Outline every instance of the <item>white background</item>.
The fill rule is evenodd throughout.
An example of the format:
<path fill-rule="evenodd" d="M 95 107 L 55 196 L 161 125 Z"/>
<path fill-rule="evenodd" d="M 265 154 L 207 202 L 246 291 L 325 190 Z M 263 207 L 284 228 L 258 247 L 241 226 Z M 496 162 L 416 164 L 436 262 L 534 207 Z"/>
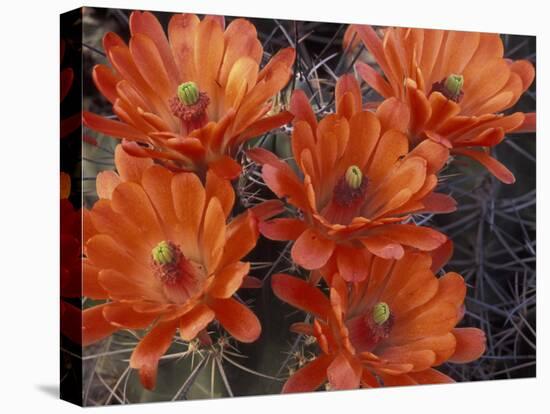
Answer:
<path fill-rule="evenodd" d="M 22 412 L 53 413 L 75 412 L 79 409 L 57 399 L 58 363 L 58 147 L 59 41 L 58 14 L 82 5 L 77 1 L 37 2 L 9 0 L 2 3 L 0 49 L 0 224 L 0 410 L 7 413 Z M 538 162 L 537 167 L 538 199 L 538 331 L 537 379 L 377 390 L 266 397 L 257 397 L 106 408 L 120 413 L 171 412 L 273 412 L 342 412 L 380 413 L 405 411 L 409 413 L 498 413 L 549 412 L 550 374 L 548 340 L 549 324 L 543 316 L 548 314 L 548 250 L 543 229 L 547 229 L 549 166 L 548 120 L 549 66 L 550 13 L 544 8 L 545 1 L 488 1 L 444 0 L 436 1 L 268 0 L 244 1 L 187 0 L 183 1 L 119 0 L 91 2 L 95 6 L 193 12 L 337 22 L 345 22 L 502 32 L 537 35 Z"/>

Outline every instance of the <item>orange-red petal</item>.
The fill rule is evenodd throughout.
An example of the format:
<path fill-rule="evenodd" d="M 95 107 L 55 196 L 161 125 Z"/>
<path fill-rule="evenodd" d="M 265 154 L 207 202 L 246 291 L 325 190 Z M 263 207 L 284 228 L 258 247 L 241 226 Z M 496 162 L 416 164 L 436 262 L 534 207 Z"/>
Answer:
<path fill-rule="evenodd" d="M 515 182 L 515 178 L 512 172 L 501 163 L 491 156 L 485 152 L 462 148 L 453 149 L 453 153 L 466 156 L 471 158 L 475 160 L 481 164 L 492 174 L 501 181 L 506 184 L 512 184 Z"/>
<path fill-rule="evenodd" d="M 329 259 L 331 257 L 336 245 L 334 241 L 328 239 L 321 235 L 313 229 L 306 229 L 298 238 L 292 247 L 291 254 L 294 261 L 303 267 L 310 270 L 322 267 Z"/>
<path fill-rule="evenodd" d="M 277 297 L 293 306 L 312 314 L 321 319 L 325 319 L 330 311 L 330 301 L 321 291 L 305 281 L 285 274 L 275 274 L 272 279 L 272 287 L 273 291 Z"/>
<path fill-rule="evenodd" d="M 177 326 L 177 319 L 170 321 L 157 323 L 138 344 L 131 355 L 130 362 L 130 367 L 139 370 L 140 378 L 142 385 L 149 390 L 155 389 L 159 358 L 168 350 L 172 342 Z"/>
<path fill-rule="evenodd" d="M 119 328 L 111 324 L 104 318 L 103 311 L 106 305 L 99 305 L 87 309 L 82 312 L 82 342 L 83 346 L 87 346 L 103 339 L 111 335 L 119 329 Z"/>
<path fill-rule="evenodd" d="M 306 224 L 301 220 L 293 218 L 279 218 L 268 221 L 260 222 L 259 227 L 260 233 L 265 237 L 271 240 L 283 241 L 292 240 L 296 240 L 306 229 Z"/>
<path fill-rule="evenodd" d="M 327 369 L 332 361 L 333 357 L 328 355 L 321 355 L 298 370 L 287 380 L 282 389 L 282 393 L 293 393 L 314 391 L 322 385 L 327 380 Z"/>
<path fill-rule="evenodd" d="M 215 313 L 206 304 L 199 304 L 179 318 L 179 330 L 181 338 L 185 341 L 191 341 L 197 336 L 199 332 L 206 328 L 211 321 L 215 318 Z"/>
<path fill-rule="evenodd" d="M 338 390 L 355 389 L 359 387 L 360 383 L 362 370 L 360 365 L 356 362 L 355 363 L 343 354 L 339 354 L 331 363 L 327 369 L 327 376 L 330 384 L 333 389 Z"/>
<path fill-rule="evenodd" d="M 362 282 L 367 276 L 368 269 L 367 268 L 367 263 L 364 254 L 364 249 L 360 249 L 346 246 L 339 246 L 336 250 L 337 264 L 338 270 L 343 279 L 348 282 Z"/>
<path fill-rule="evenodd" d="M 247 343 L 253 342 L 258 339 L 261 333 L 261 326 L 259 321 L 255 314 L 247 307 L 234 299 L 215 299 L 213 298 L 209 300 L 208 305 L 216 314 L 216 318 L 229 334 L 239 341 Z"/>
<path fill-rule="evenodd" d="M 211 285 L 210 284 L 209 294 L 214 297 L 219 298 L 229 298 L 241 287 L 244 278 L 248 273 L 250 269 L 250 263 L 236 262 L 225 267 L 217 272 Z"/>
<path fill-rule="evenodd" d="M 455 328 L 452 332 L 456 339 L 456 346 L 455 353 L 450 357 L 450 362 L 459 363 L 467 363 L 478 359 L 485 352 L 486 344 L 486 338 L 484 332 L 476 328 Z"/>
<path fill-rule="evenodd" d="M 232 220 L 226 227 L 226 239 L 222 258 L 220 263 L 220 267 L 228 265 L 241 259 L 253 249 L 256 244 L 259 234 L 256 219 L 253 212 L 249 209 Z"/>

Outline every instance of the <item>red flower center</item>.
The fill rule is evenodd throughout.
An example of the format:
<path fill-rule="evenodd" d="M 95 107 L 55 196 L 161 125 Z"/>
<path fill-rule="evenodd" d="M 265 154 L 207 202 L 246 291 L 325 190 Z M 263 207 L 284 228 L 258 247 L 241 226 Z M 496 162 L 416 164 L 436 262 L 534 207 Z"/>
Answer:
<path fill-rule="evenodd" d="M 211 100 L 205 92 L 200 92 L 194 82 L 187 82 L 178 86 L 177 94 L 169 100 L 169 105 L 173 115 L 180 119 L 181 123 L 181 129 L 180 133 L 185 136 L 192 131 L 200 128 L 206 125 L 208 120 L 207 108 Z"/>
<path fill-rule="evenodd" d="M 151 259 L 151 266 L 155 275 L 162 283 L 164 293 L 169 301 L 178 304 L 183 304 L 200 292 L 204 275 L 204 267 L 187 259 L 183 254 L 180 248 L 174 243 L 170 241 L 162 241 L 152 250 Z"/>
<path fill-rule="evenodd" d="M 430 93 L 436 92 L 440 92 L 442 94 L 448 99 L 458 103 L 463 98 L 464 92 L 463 90 L 464 80 L 463 76 L 454 74 L 452 74 L 440 81 L 433 84 L 432 88 Z"/>
<path fill-rule="evenodd" d="M 377 304 L 366 313 L 348 320 L 346 323 L 349 333 L 349 338 L 357 353 L 364 352 L 371 352 L 377 346 L 379 342 L 389 337 L 393 325 L 394 319 L 390 312 L 387 304 L 381 302 Z"/>
<path fill-rule="evenodd" d="M 334 188 L 332 198 L 328 205 L 322 211 L 323 216 L 332 223 L 343 224 L 349 224 L 353 219 L 359 215 L 364 201 L 368 183 L 368 178 L 362 174 L 361 170 L 356 166 L 352 165 L 347 169 L 345 174 L 339 179 Z"/>

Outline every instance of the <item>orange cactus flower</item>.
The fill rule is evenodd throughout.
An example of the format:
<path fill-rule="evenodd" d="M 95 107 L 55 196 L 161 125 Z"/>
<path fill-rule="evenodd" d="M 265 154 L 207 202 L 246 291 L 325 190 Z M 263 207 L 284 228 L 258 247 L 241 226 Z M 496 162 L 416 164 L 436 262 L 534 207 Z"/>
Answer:
<path fill-rule="evenodd" d="M 328 115 L 318 123 L 304 93 L 297 90 L 291 101 L 291 110 L 296 117 L 292 137 L 292 152 L 304 178 L 299 178 L 289 165 L 268 151 L 258 148 L 252 149 L 248 153 L 253 160 L 263 165 L 262 174 L 265 183 L 278 197 L 285 198 L 303 213 L 303 218 L 279 218 L 261 224 L 260 232 L 272 240 L 295 240 L 291 253 L 294 261 L 304 268 L 311 270 L 322 268 L 331 260 L 336 260 L 341 276 L 348 281 L 362 280 L 366 277 L 365 256 L 367 251 L 385 258 L 401 258 L 405 252 L 403 246 L 410 246 L 427 251 L 435 249 L 446 241 L 446 236 L 432 229 L 405 222 L 415 212 L 449 212 L 455 209 L 454 200 L 444 194 L 433 193 L 438 181 L 436 174 L 448 159 L 448 149 L 432 141 L 426 141 L 409 153 L 409 142 L 404 134 L 391 128 L 391 119 L 379 118 L 373 113 L 361 110 L 361 97 L 357 81 L 349 75 L 339 79 L 336 89 L 337 113 Z"/>
<path fill-rule="evenodd" d="M 234 193 L 230 183 L 209 171 L 204 186 L 196 174 L 187 172 L 174 173 L 150 160 L 129 156 L 118 146 L 115 159 L 119 173 L 103 173 L 98 180 L 100 199 L 84 217 L 85 254 L 84 265 L 83 292 L 86 297 L 109 302 L 86 309 L 83 313 L 83 344 L 88 345 L 104 338 L 121 329 L 148 329 L 130 358 L 130 366 L 139 370 L 142 383 L 148 389 L 154 389 L 159 358 L 167 351 L 178 329 L 182 340 L 189 341 L 196 337 L 207 338 L 206 327 L 215 320 L 236 339 L 243 342 L 253 342 L 260 336 L 261 328 L 259 320 L 249 308 L 232 297 L 237 290 L 253 281 L 247 276 L 251 265 L 241 260 L 255 246 L 258 234 L 256 215 L 250 210 L 232 219 L 228 219 L 234 203 Z"/>
<path fill-rule="evenodd" d="M 405 28 L 386 28 L 382 40 L 371 26 L 353 25 L 348 28 L 346 39 L 349 44 L 353 34 L 364 43 L 380 67 L 381 73 L 366 63 L 358 62 L 356 68 L 363 79 L 386 100 L 382 104 L 384 111 L 401 114 L 406 121 L 405 129 L 413 145 L 427 138 L 442 143 L 452 149 L 452 154 L 470 157 L 483 165 L 502 182 L 513 183 L 516 179 L 508 169 L 488 154 L 489 149 L 502 141 L 506 133 L 524 128 L 532 129 L 535 116 L 517 112 L 504 116 L 502 112 L 512 107 L 531 84 L 535 75 L 533 65 L 527 60 L 511 61 L 503 57 L 503 44 L 498 34 Z"/>
<path fill-rule="evenodd" d="M 337 273 L 331 277 L 330 299 L 306 281 L 284 274 L 274 275 L 272 282 L 273 290 L 280 299 L 313 315 L 315 319 L 312 325 L 303 323 L 293 325 L 293 331 L 314 336 L 320 349 L 319 355 L 293 374 L 284 385 L 283 392 L 305 392 L 315 390 L 328 381 L 331 389 L 348 389 L 400 385 L 454 382 L 451 378 L 433 368 L 445 362 L 466 363 L 479 358 L 485 350 L 485 335 L 481 330 L 474 328 L 456 328 L 464 313 L 463 306 L 466 288 L 463 278 L 455 273 L 448 273 L 438 279 L 430 269 L 432 264 L 429 254 L 418 252 L 408 252 L 401 260 L 397 261 L 370 256 L 368 265 L 370 272 L 368 280 L 353 284 L 345 283 Z"/>
<path fill-rule="evenodd" d="M 148 12 L 133 12 L 129 20 L 131 35 L 128 47 L 116 33 L 107 33 L 103 40 L 104 49 L 112 67 L 97 65 L 93 71 L 93 79 L 100 92 L 110 101 L 119 120 L 110 119 L 88 112 L 83 115 L 85 125 L 104 134 L 122 139 L 125 150 L 136 156 L 157 158 L 172 170 L 195 171 L 203 177 L 209 167 L 224 178 L 235 178 L 241 171 L 240 165 L 232 158 L 240 145 L 247 140 L 286 123 L 292 118 L 286 111 L 271 116 L 272 98 L 288 83 L 296 52 L 291 48 L 282 49 L 260 70 L 259 66 L 264 53 L 254 26 L 246 19 L 237 19 L 231 22 L 224 31 L 224 19 L 208 16 L 201 20 L 194 14 L 173 15 L 168 26 L 168 38 L 156 17 Z"/>

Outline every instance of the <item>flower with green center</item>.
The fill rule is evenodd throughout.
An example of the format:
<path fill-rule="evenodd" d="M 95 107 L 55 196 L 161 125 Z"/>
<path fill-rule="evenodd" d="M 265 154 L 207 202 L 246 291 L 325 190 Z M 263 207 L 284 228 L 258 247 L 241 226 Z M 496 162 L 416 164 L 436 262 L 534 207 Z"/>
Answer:
<path fill-rule="evenodd" d="M 86 296 L 102 302 L 83 311 L 80 336 L 85 347 L 124 329 L 139 329 L 147 332 L 135 348 L 130 358 L 130 368 L 139 370 L 141 384 L 150 390 L 155 388 L 159 360 L 168 349 L 177 332 L 182 340 L 188 342 L 200 338 L 201 344 L 209 336 L 208 327 L 214 321 L 235 339 L 244 342 L 253 342 L 260 336 L 261 323 L 251 310 L 233 297 L 249 275 L 250 263 L 241 261 L 256 245 L 258 234 L 255 210 L 248 210 L 229 220 L 226 213 L 233 208 L 235 196 L 230 182 L 220 178 L 210 169 L 206 174 L 205 185 L 195 172 L 174 173 L 168 169 L 129 155 L 119 145 L 116 150 L 115 162 L 118 171 L 128 171 L 130 165 L 141 179 L 131 182 L 120 175 L 111 199 L 103 199 L 88 212 L 92 223 L 97 222 L 103 204 L 112 214 L 112 225 L 96 229 L 97 233 L 85 238 L 86 258 L 83 262 Z M 156 219 L 155 228 L 142 237 L 131 237 L 143 232 L 144 220 L 157 211 L 160 198 L 164 203 Z M 99 273 L 105 276 L 105 284 L 97 289 Z M 102 179 L 98 179 L 98 193 L 102 194 Z M 152 181 L 154 186 L 144 185 Z"/>
<path fill-rule="evenodd" d="M 349 187 L 355 190 L 359 188 L 361 186 L 363 178 L 363 174 L 358 166 L 353 165 L 347 168 L 345 175 L 346 183 L 347 183 Z"/>
<path fill-rule="evenodd" d="M 374 306 L 372 315 L 374 321 L 377 325 L 381 325 L 385 323 L 390 317 L 390 309 L 388 304 L 384 302 L 379 302 Z"/>
<path fill-rule="evenodd" d="M 224 16 L 202 18 L 193 14 L 174 14 L 167 23 L 169 33 L 165 33 L 163 26 L 154 13 L 135 11 L 129 17 L 130 46 L 114 33 L 107 33 L 104 41 L 105 53 L 110 65 L 99 64 L 94 67 L 92 77 L 99 91 L 112 101 L 118 120 L 85 111 L 81 117 L 85 125 L 108 136 L 123 139 L 123 148 L 128 154 L 142 158 L 152 158 L 172 171 L 192 171 L 204 178 L 208 169 L 214 169 L 221 178 L 233 180 L 242 173 L 242 167 L 234 158 L 243 143 L 289 123 L 294 116 L 284 108 L 273 108 L 273 98 L 286 86 L 293 73 L 295 50 L 291 48 L 282 48 L 262 65 L 263 47 L 254 24 L 243 18 L 232 19 L 226 26 Z M 125 84 L 136 86 L 136 75 L 140 80 L 139 97 L 130 99 Z M 124 102 L 123 108 L 118 104 Z"/>
<path fill-rule="evenodd" d="M 191 81 L 192 82 L 186 82 L 179 85 L 177 90 L 177 94 L 180 101 L 184 104 L 188 106 L 194 105 L 198 101 L 199 97 L 199 91 L 198 87 L 196 83 Z"/>
<path fill-rule="evenodd" d="M 318 346 L 307 363 L 290 376 L 283 387 L 282 393 L 313 391 L 327 380 L 333 390 L 412 384 L 453 382 L 451 378 L 438 371 L 436 367 L 446 362 L 466 363 L 476 360 L 484 353 L 486 340 L 483 331 L 472 327 L 456 328 L 462 318 L 462 309 L 466 292 L 466 283 L 459 274 L 451 272 L 439 277 L 434 273 L 445 261 L 434 269 L 431 254 L 408 250 L 402 259 L 389 261 L 375 256 L 368 257 L 370 277 L 350 285 L 344 281 L 339 273 L 333 273 L 327 282 L 331 288 L 328 298 L 323 289 L 295 276 L 280 274 L 272 276 L 272 290 L 278 298 L 300 310 L 310 313 L 315 318 L 312 324 L 296 324 L 290 329 L 295 333 L 315 335 Z"/>

